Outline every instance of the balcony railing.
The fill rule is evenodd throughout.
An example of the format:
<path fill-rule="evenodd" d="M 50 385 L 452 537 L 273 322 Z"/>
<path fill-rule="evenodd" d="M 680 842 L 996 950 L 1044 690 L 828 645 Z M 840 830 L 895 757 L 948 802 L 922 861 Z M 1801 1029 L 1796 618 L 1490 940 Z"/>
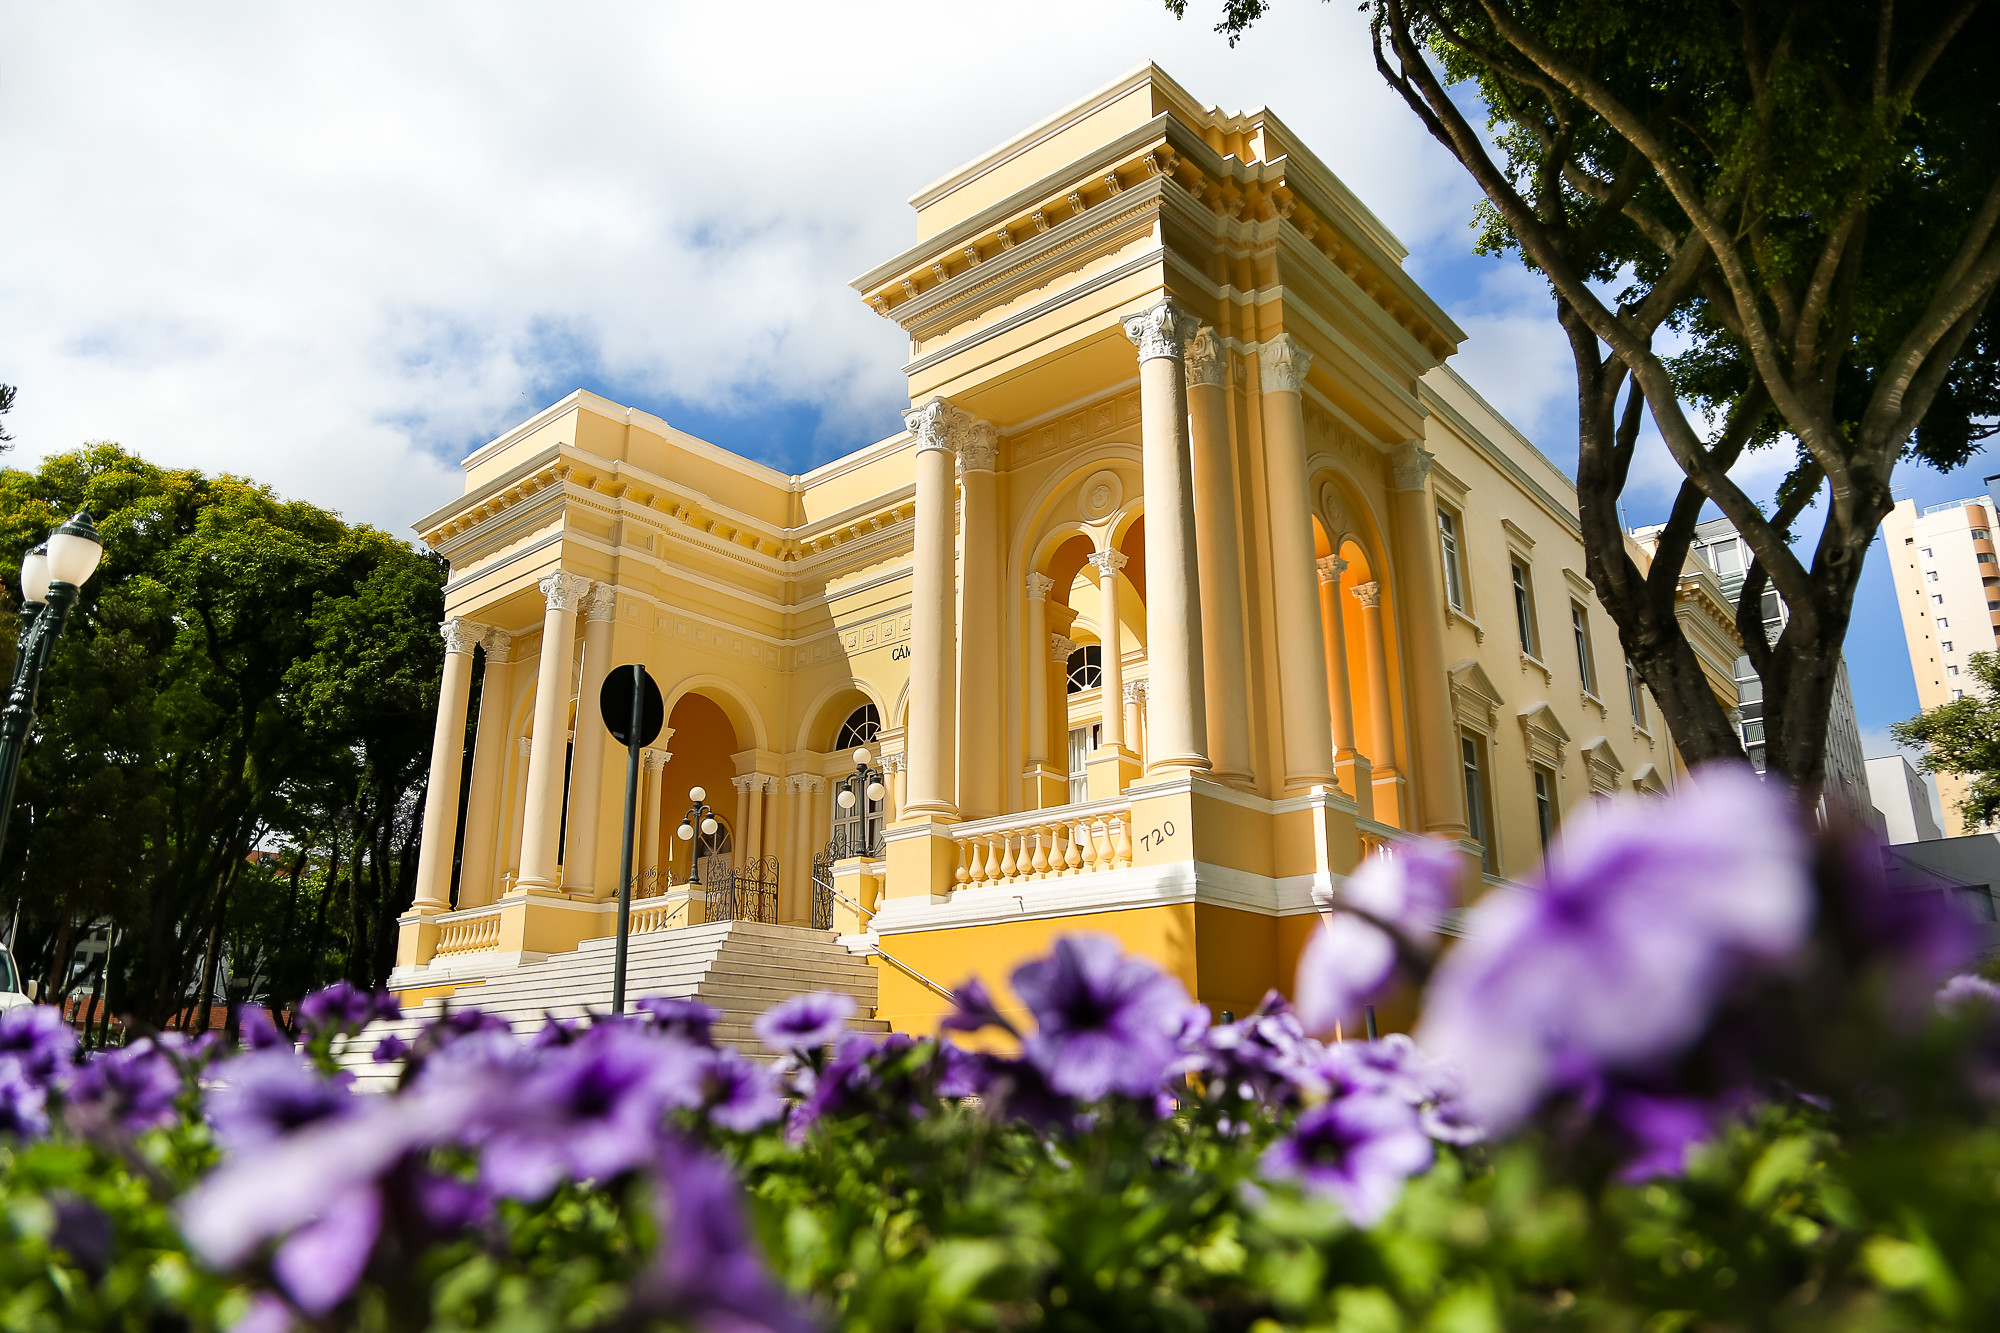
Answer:
<path fill-rule="evenodd" d="M 501 910 L 498 904 L 440 915 L 437 920 L 439 934 L 432 957 L 437 958 L 496 951 L 499 945 L 501 925 Z"/>
<path fill-rule="evenodd" d="M 956 827 L 952 834 L 960 849 L 956 880 L 960 887 L 1008 885 L 1102 872 L 1131 866 L 1133 850 L 1129 802 L 1123 799 L 1040 811 Z"/>
<path fill-rule="evenodd" d="M 1362 859 L 1396 843 L 1410 840 L 1414 835 L 1386 824 L 1363 818 L 1356 818 L 1356 828 Z"/>

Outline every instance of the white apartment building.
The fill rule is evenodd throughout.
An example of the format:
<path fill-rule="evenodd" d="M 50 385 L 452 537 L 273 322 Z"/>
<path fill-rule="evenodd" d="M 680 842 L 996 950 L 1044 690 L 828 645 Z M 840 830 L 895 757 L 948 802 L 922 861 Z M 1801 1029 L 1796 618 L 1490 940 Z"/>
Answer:
<path fill-rule="evenodd" d="M 1933 813 L 1930 790 L 1917 770 L 1900 753 L 1868 759 L 1867 774 L 1873 802 L 1885 821 L 1885 836 L 1891 845 L 1940 840 L 1944 835 Z"/>
<path fill-rule="evenodd" d="M 1894 579 L 1920 708 L 1927 709 L 1961 698 L 1972 685 L 1969 659 L 1973 653 L 1997 648 L 1996 625 L 2000 625 L 2000 562 L 1993 540 L 1993 507 L 1987 498 L 1977 497 L 1918 509 L 1912 501 L 1899 502 L 1881 524 L 1884 544 Z M 1983 831 L 1966 823 L 1959 812 L 1967 784 L 1951 774 L 1936 775 L 1948 837 Z"/>

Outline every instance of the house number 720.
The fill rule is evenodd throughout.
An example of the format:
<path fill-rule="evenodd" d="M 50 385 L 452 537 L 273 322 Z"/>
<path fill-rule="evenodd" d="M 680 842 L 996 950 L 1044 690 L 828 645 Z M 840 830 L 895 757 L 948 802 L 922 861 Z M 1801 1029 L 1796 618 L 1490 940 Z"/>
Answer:
<path fill-rule="evenodd" d="M 1140 836 L 1142 850 L 1151 851 L 1163 846 L 1165 840 L 1172 837 L 1176 831 L 1174 824 L 1169 820 Z"/>

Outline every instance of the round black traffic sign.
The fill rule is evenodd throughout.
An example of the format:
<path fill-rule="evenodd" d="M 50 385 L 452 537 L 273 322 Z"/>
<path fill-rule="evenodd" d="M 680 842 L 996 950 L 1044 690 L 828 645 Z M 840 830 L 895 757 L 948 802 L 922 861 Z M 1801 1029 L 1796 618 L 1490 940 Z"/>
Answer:
<path fill-rule="evenodd" d="M 607 729 L 620 745 L 628 746 L 633 743 L 629 735 L 633 714 L 634 675 L 644 672 L 640 666 L 631 665 L 613 668 L 607 674 L 600 692 L 600 712 Z M 642 693 L 638 744 L 644 747 L 656 739 L 664 724 L 664 700 L 650 673 L 642 673 L 640 683 Z"/>

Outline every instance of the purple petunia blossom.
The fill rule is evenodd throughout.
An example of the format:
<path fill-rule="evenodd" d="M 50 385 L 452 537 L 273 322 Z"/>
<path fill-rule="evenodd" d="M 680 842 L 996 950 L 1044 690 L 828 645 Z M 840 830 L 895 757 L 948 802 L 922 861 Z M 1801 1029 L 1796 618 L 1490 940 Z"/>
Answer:
<path fill-rule="evenodd" d="M 350 1293 L 364 1272 L 380 1230 L 382 1207 L 380 1193 L 371 1185 L 359 1185 L 333 1199 L 318 1216 L 289 1237 L 274 1254 L 271 1267 L 281 1286 L 300 1308 L 311 1315 L 323 1315 Z"/>
<path fill-rule="evenodd" d="M 1000 1012 L 984 983 L 977 976 L 969 977 L 952 992 L 954 1007 L 938 1024 L 942 1031 L 976 1032 L 988 1027 L 999 1028 L 1015 1036 L 1019 1035 L 1013 1024 Z"/>
<path fill-rule="evenodd" d="M 1115 939 L 1098 934 L 1059 938 L 1050 957 L 1020 966 L 1012 975 L 1013 989 L 1037 1020 L 1038 1030 L 1023 1040 L 1024 1055 L 1042 1070 L 1053 1089 L 1089 1102 L 1114 1091 L 1133 1096 L 1149 1096 L 1182 1064 L 1179 1039 L 1188 998 L 1180 982 L 1124 951 Z"/>
<path fill-rule="evenodd" d="M 39 1138 L 49 1130 L 49 1119 L 46 1109 L 46 1088 L 28 1075 L 26 1066 L 18 1054 L 0 1054 L 0 1134 L 22 1139 Z"/>
<path fill-rule="evenodd" d="M 1990 1015 L 2000 1012 L 2000 985 L 1971 973 L 1952 976 L 1937 992 L 1934 1003 L 1940 1012 L 1952 1016 L 1984 1010 Z"/>
<path fill-rule="evenodd" d="M 562 1179 L 604 1181 L 643 1164 L 650 1155 L 665 1112 L 672 1107 L 700 1104 L 702 1068 L 698 1050 L 676 1039 L 655 1036 L 632 1024 L 594 1026 L 581 1041 L 545 1052 L 512 1089 L 505 1105 L 493 1107 L 482 1151 L 482 1179 L 501 1196 L 528 1199 L 542 1197 Z"/>
<path fill-rule="evenodd" d="M 815 1324 L 770 1277 L 743 1217 L 740 1188 L 725 1164 L 672 1140 L 661 1145 L 653 1170 L 660 1236 L 650 1266 L 637 1277 L 632 1289 L 635 1312 L 689 1327 L 737 1333 L 808 1333 Z"/>
<path fill-rule="evenodd" d="M 55 1082 L 71 1066 L 77 1046 L 75 1034 L 64 1021 L 60 1008 L 44 1005 L 29 1005 L 0 1013 L 0 1057 L 12 1056 L 19 1062 L 21 1075 L 37 1085 L 46 1087 Z"/>
<path fill-rule="evenodd" d="M 1444 957 L 1429 985 L 1418 1041 L 1453 1072 L 1476 1119 L 1503 1130 L 1525 1115 L 1546 1092 L 1598 1070 L 1643 1068 L 1669 1058 L 1700 1035 L 1724 987 L 1747 964 L 1780 961 L 1804 944 L 1813 903 L 1798 815 L 1781 789 L 1734 765 L 1705 768 L 1669 799 L 1607 801 L 1578 814 L 1528 892 L 1495 891 L 1470 910 L 1466 939 Z"/>
<path fill-rule="evenodd" d="M 293 1311 L 282 1299 L 269 1293 L 256 1293 L 250 1299 L 249 1307 L 241 1317 L 227 1329 L 227 1333 L 290 1333 L 296 1326 L 296 1319 Z"/>
<path fill-rule="evenodd" d="M 747 1133 L 775 1121 L 784 1114 L 786 1103 L 777 1088 L 775 1073 L 767 1065 L 744 1056 L 733 1048 L 702 1052 L 701 1060 L 702 1104 L 707 1117 L 727 1129 Z"/>
<path fill-rule="evenodd" d="M 1307 1036 L 1292 1007 L 1273 991 L 1248 1018 L 1210 1027 L 1202 1034 L 1200 1069 L 1210 1077 L 1214 1087 L 1244 1100 L 1257 1100 L 1276 1105 L 1296 1105 L 1305 1095 L 1316 1095 L 1324 1090 L 1324 1081 L 1315 1071 L 1322 1054 L 1320 1044 Z"/>
<path fill-rule="evenodd" d="M 1340 1022 L 1350 1020 L 1391 982 L 1395 972 L 1396 950 L 1393 938 L 1379 927 L 1348 913 L 1338 913 L 1323 922 L 1311 935 L 1299 960 L 1295 988 L 1298 1018 L 1307 1032 L 1322 1036 L 1332 1034 Z"/>
<path fill-rule="evenodd" d="M 982 1056 L 966 1050 L 949 1041 L 939 1039 L 936 1044 L 933 1067 L 936 1094 L 941 1098 L 952 1100 L 985 1095 L 991 1082 L 990 1068 Z"/>
<path fill-rule="evenodd" d="M 317 1122 L 352 1112 L 355 1103 L 346 1078 L 328 1079 L 289 1049 L 254 1052 L 221 1065 L 203 1106 L 220 1142 L 233 1153 L 248 1150 Z"/>
<path fill-rule="evenodd" d="M 294 1042 L 280 1029 L 268 1008 L 260 1005 L 246 1005 L 239 1014 L 238 1031 L 244 1046 L 254 1051 L 280 1048 L 292 1050 Z"/>
<path fill-rule="evenodd" d="M 761 1013 L 754 1022 L 755 1031 L 768 1048 L 780 1053 L 802 1053 L 819 1049 L 833 1042 L 841 1035 L 857 1007 L 853 997 L 844 993 L 823 991 L 792 996 Z"/>
<path fill-rule="evenodd" d="M 1678 1177 L 1685 1174 L 1688 1151 L 1713 1136 L 1713 1115 L 1700 1103 L 1688 1098 L 1654 1096 L 1623 1089 L 1612 1095 L 1607 1109 L 1611 1120 L 1631 1139 L 1636 1150 L 1618 1171 L 1618 1179 L 1629 1184 L 1665 1177 Z"/>
<path fill-rule="evenodd" d="M 1368 857 L 1346 883 L 1342 895 L 1345 902 L 1419 943 L 1436 930 L 1446 911 L 1457 905 L 1458 887 L 1467 873 L 1467 857 L 1456 844 L 1425 837 L 1403 842 Z"/>
<path fill-rule="evenodd" d="M 1406 1179 L 1429 1168 L 1435 1153 L 1430 1139 L 1422 1130 L 1415 1110 L 1402 1098 L 1386 1093 L 1352 1094 L 1313 1108 L 1300 1115 L 1290 1135 L 1277 1141 L 1266 1151 L 1261 1164 L 1266 1176 L 1296 1181 L 1311 1191 L 1331 1196 L 1355 1225 L 1368 1228 L 1381 1219 L 1399 1198 Z"/>
<path fill-rule="evenodd" d="M 713 1046 L 712 1029 L 721 1017 L 720 1011 L 698 1000 L 664 996 L 649 996 L 637 1000 L 635 1008 L 649 1017 L 654 1028 L 664 1034 L 678 1037 L 695 1045 L 706 1047 Z"/>
<path fill-rule="evenodd" d="M 358 1031 L 374 1020 L 401 1018 L 401 1004 L 389 991 L 369 992 L 342 981 L 306 996 L 299 1004 L 300 1024 L 309 1034 L 318 1035 Z"/>
<path fill-rule="evenodd" d="M 1318 1068 L 1328 1088 L 1336 1095 L 1364 1093 L 1396 1096 L 1417 1108 L 1420 1127 L 1432 1140 L 1462 1146 L 1483 1140 L 1485 1132 L 1463 1104 L 1449 1075 L 1407 1036 L 1396 1032 L 1375 1041 L 1347 1041 L 1324 1046 Z"/>
<path fill-rule="evenodd" d="M 182 1060 L 204 1054 L 198 1043 L 171 1043 L 163 1036 L 142 1038 L 121 1049 L 96 1053 L 77 1073 L 65 1093 L 69 1105 L 86 1120 L 115 1123 L 129 1131 L 141 1131 L 171 1123 L 178 1114 L 176 1103 L 187 1085 Z"/>
<path fill-rule="evenodd" d="M 404 1059 L 411 1051 L 410 1043 L 397 1034 L 391 1033 L 384 1036 L 375 1046 L 371 1056 L 371 1062 L 381 1064 L 390 1064 Z"/>

